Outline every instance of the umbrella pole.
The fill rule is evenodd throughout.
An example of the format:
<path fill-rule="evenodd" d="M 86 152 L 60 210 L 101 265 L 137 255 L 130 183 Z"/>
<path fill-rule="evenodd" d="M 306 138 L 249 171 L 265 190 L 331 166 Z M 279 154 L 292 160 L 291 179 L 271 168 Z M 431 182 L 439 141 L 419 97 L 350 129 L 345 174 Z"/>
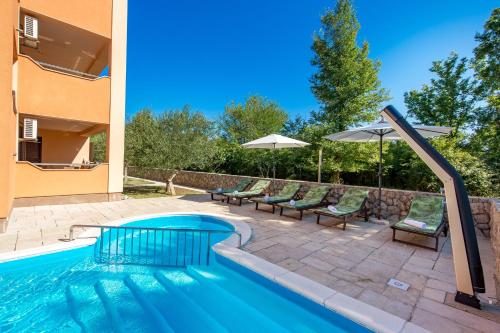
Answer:
<path fill-rule="evenodd" d="M 272 195 L 275 195 L 275 178 L 276 180 L 275 173 L 276 169 L 275 166 L 276 166 L 275 145 L 277 144 L 273 144 L 273 175 L 273 186 Z"/>
<path fill-rule="evenodd" d="M 378 218 L 380 221 L 381 215 L 381 205 L 382 185 L 382 135 L 379 135 L 379 162 L 378 179 L 378 183 L 379 187 L 378 192 Z"/>

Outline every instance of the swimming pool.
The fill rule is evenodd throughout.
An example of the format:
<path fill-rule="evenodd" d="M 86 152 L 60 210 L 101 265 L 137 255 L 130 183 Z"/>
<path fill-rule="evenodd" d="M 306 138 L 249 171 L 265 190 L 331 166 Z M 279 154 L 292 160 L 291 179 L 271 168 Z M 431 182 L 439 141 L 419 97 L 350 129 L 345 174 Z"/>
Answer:
<path fill-rule="evenodd" d="M 187 252 L 178 252 L 189 258 L 185 266 L 177 267 L 166 267 L 162 265 L 112 265 L 95 262 L 95 252 L 100 240 L 95 245 L 0 264 L 0 332 L 166 332 L 368 332 L 366 328 L 328 309 L 285 288 L 222 256 L 210 251 L 211 261 L 207 264 L 190 264 L 192 259 L 197 257 L 198 252 L 188 252 L 197 244 L 189 241 L 197 238 L 178 236 L 181 245 Z M 214 217 L 199 215 L 174 215 L 131 222 L 126 226 L 171 227 L 193 230 L 234 230 L 233 226 Z M 135 238 L 135 246 L 146 251 L 137 233 L 133 236 L 123 234 L 109 237 L 112 248 L 128 239 L 128 244 Z M 228 237 L 227 233 L 203 241 L 214 244 Z M 154 246 L 151 251 L 160 243 L 153 241 Z M 163 255 L 158 249 L 156 255 Z"/>

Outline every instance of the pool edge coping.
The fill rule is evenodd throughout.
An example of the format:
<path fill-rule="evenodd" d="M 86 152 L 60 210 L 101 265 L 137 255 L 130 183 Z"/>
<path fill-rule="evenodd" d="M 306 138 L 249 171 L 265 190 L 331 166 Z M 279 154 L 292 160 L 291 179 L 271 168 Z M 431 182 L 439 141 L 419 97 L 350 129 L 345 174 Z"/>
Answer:
<path fill-rule="evenodd" d="M 398 333 L 411 332 L 424 333 L 429 331 L 417 325 L 378 308 L 330 288 L 310 279 L 279 266 L 238 248 L 238 236 L 233 233 L 230 237 L 212 246 L 212 248 L 217 254 L 237 263 L 277 284 L 282 286 L 300 295 L 365 327 L 376 332 L 389 332 Z M 85 231 L 76 237 L 75 241 L 62 242 L 16 251 L 0 253 L 0 264 L 11 261 L 85 247 L 95 244 L 98 234 L 98 229 Z M 241 234 L 241 246 L 245 245 L 251 238 L 252 230 L 248 224 L 240 220 L 221 214 L 209 214 L 191 211 L 185 212 L 159 213 L 141 215 L 114 220 L 107 223 L 102 226 L 117 226 L 142 219 L 146 219 L 169 216 L 182 215 L 197 215 L 215 217 L 232 225 L 236 231 Z"/>

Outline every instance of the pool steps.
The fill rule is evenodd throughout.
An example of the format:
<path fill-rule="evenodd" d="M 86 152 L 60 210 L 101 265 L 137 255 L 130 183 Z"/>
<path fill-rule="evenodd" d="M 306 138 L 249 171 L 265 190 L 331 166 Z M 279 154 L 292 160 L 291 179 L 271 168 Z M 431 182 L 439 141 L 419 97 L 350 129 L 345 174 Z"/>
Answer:
<path fill-rule="evenodd" d="M 252 302 L 240 297 L 234 290 L 222 288 L 223 281 L 218 282 L 210 278 L 211 270 L 189 266 L 183 271 L 157 271 L 153 274 L 128 274 L 116 279 L 101 278 L 93 284 L 77 284 L 66 287 L 66 299 L 73 321 L 85 332 L 130 332 L 137 328 L 138 322 L 133 321 L 133 316 L 127 316 L 127 312 L 140 312 L 151 319 L 150 324 L 159 331 L 168 333 L 183 332 L 196 332 L 202 330 L 209 332 L 241 332 L 246 330 L 241 324 L 245 322 L 252 322 L 256 331 L 277 333 L 308 332 L 306 327 L 295 328 L 285 327 L 286 323 L 273 320 L 267 313 L 269 309 L 255 307 Z M 231 305 L 233 316 L 218 309 L 214 300 Z M 119 304 L 118 299 L 123 300 Z"/>
<path fill-rule="evenodd" d="M 206 325 L 206 330 L 210 332 L 225 332 L 229 333 L 229 331 L 217 321 L 206 311 L 191 299 L 186 293 L 183 288 L 180 288 L 174 284 L 174 282 L 167 277 L 161 272 L 157 271 L 154 275 L 157 280 L 179 301 L 183 304 L 189 306 L 192 312 L 192 318 L 200 318 Z"/>
<path fill-rule="evenodd" d="M 101 300 L 107 314 L 110 320 L 112 325 L 115 332 L 120 333 L 125 333 L 126 331 L 122 325 L 122 320 L 116 308 L 113 304 L 111 299 L 105 290 L 103 285 L 101 281 L 97 281 L 94 285 L 96 292 Z"/>
<path fill-rule="evenodd" d="M 76 323 L 80 326 L 82 332 L 93 332 L 97 331 L 105 333 L 114 332 L 110 324 L 105 317 L 105 311 L 102 302 L 96 293 L 93 285 L 80 285 L 72 286 L 68 285 L 65 290 L 65 294 L 71 316 Z M 95 320 L 97 314 L 102 314 L 102 320 Z"/>
<path fill-rule="evenodd" d="M 65 291 L 66 297 L 71 316 L 74 321 L 80 326 L 81 330 L 82 333 L 86 333 L 89 332 L 79 314 L 75 307 L 77 307 L 75 297 L 72 291 L 71 286 L 67 285 Z"/>
<path fill-rule="evenodd" d="M 289 333 L 290 331 L 275 321 L 270 321 L 270 318 L 266 317 L 263 313 L 243 299 L 235 296 L 236 295 L 230 293 L 215 283 L 211 281 L 196 269 L 192 267 L 187 267 L 187 273 L 199 283 L 201 292 L 207 294 L 214 294 L 211 296 L 216 296 L 219 302 L 231 302 L 234 312 L 248 318 L 245 319 L 252 321 L 255 325 L 253 329 L 256 331 L 263 331 L 261 332 L 269 331 L 277 333 Z M 207 297 L 198 297 L 198 301 L 212 301 Z M 265 322 L 269 325 L 268 326 L 258 325 Z M 240 323 L 242 318 L 234 318 Z"/>
<path fill-rule="evenodd" d="M 141 290 L 139 286 L 134 282 L 130 276 L 127 276 L 124 280 L 125 285 L 129 288 L 134 296 L 147 313 L 149 313 L 154 319 L 158 327 L 160 328 L 161 332 L 168 333 L 174 333 L 173 329 L 168 323 L 164 317 L 160 312 L 149 300 L 146 296 Z"/>

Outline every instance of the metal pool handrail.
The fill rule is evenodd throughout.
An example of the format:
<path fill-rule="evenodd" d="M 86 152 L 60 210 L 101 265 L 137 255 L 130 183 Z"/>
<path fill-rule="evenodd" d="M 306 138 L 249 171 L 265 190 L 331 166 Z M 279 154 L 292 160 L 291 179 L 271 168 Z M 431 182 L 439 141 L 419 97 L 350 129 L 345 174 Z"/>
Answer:
<path fill-rule="evenodd" d="M 70 227 L 69 241 L 74 240 L 74 228 L 95 228 L 100 230 L 100 235 L 94 249 L 94 258 L 97 263 L 118 264 L 130 264 L 156 266 L 184 267 L 188 265 L 208 265 L 210 261 L 211 238 L 212 234 L 237 234 L 239 241 L 239 247 L 241 247 L 242 239 L 241 234 L 235 230 L 217 230 L 209 229 L 144 227 L 136 226 L 117 226 L 82 224 L 75 224 Z"/>
<path fill-rule="evenodd" d="M 75 240 L 74 235 L 74 228 L 96 228 L 101 229 L 101 236 L 104 229 L 118 229 L 123 230 L 127 229 L 132 230 L 132 229 L 137 230 L 160 231 L 166 231 L 189 232 L 195 232 L 218 233 L 225 233 L 236 234 L 238 237 L 238 248 L 240 248 L 242 244 L 242 236 L 240 232 L 236 230 L 225 230 L 203 229 L 181 228 L 168 228 L 150 227 L 128 226 L 112 226 L 108 225 L 86 224 L 75 224 L 70 226 L 69 235 L 69 240 L 71 241 Z"/>

